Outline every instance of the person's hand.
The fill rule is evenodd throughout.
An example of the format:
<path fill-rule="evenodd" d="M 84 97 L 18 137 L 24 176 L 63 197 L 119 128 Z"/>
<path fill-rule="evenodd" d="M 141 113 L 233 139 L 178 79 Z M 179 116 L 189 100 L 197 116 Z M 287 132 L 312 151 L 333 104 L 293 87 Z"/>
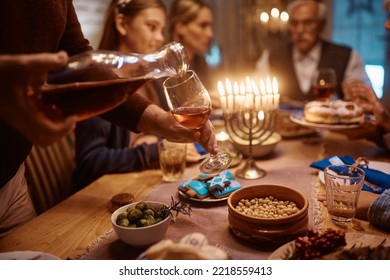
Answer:
<path fill-rule="evenodd" d="M 370 206 L 379 195 L 366 191 L 361 191 L 359 197 L 357 205 L 357 208 L 355 216 L 357 218 L 363 219 L 367 219 L 368 211 L 368 210 Z M 318 195 L 317 196 L 317 200 L 321 202 L 325 202 L 325 207 L 326 205 L 326 195 L 324 194 L 320 194 Z"/>
<path fill-rule="evenodd" d="M 167 112 L 155 105 L 149 105 L 145 110 L 137 125 L 137 129 L 143 132 L 152 134 L 163 137 L 172 142 L 179 142 L 184 143 L 199 142 L 208 152 L 213 154 L 218 152 L 217 142 L 214 128 L 210 121 L 205 124 L 204 128 L 199 131 L 194 131 L 183 126 L 176 121 L 171 112 Z"/>
<path fill-rule="evenodd" d="M 368 211 L 368 210 L 370 206 L 379 195 L 366 191 L 361 191 L 358 202 L 357 207 L 356 217 L 362 219 L 367 219 Z"/>
<path fill-rule="evenodd" d="M 375 123 L 379 126 L 383 128 L 386 132 L 390 132 L 390 111 L 383 106 L 380 101 L 377 97 L 372 87 L 366 84 L 362 83 L 355 82 L 353 83 L 343 83 L 342 85 L 344 93 L 348 100 L 350 100 L 354 102 L 360 106 L 367 113 L 373 114 L 375 117 Z M 367 122 L 367 120 L 363 120 L 363 122 Z"/>
<path fill-rule="evenodd" d="M 54 121 L 48 118 L 41 112 L 36 107 L 27 93 L 37 92 L 46 79 L 47 73 L 52 70 L 56 70 L 65 66 L 69 58 L 65 52 L 57 53 L 46 53 L 23 55 L 0 55 L 0 120 L 15 129 L 34 144 L 41 145 L 48 145 L 61 138 L 74 128 L 76 117 L 71 117 L 67 118 L 62 121 Z"/>

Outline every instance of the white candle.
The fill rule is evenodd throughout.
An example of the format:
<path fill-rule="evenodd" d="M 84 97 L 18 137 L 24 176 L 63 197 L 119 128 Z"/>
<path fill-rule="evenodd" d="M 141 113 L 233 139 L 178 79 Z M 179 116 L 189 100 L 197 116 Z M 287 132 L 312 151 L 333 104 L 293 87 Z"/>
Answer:
<path fill-rule="evenodd" d="M 227 109 L 228 113 L 233 113 L 234 100 L 233 99 L 233 92 L 231 83 L 229 79 L 227 77 L 226 79 L 227 97 Z"/>
<path fill-rule="evenodd" d="M 262 80 L 261 78 L 260 83 L 261 100 L 261 109 L 263 110 L 267 107 L 267 103 L 266 94 L 267 96 L 266 88 L 263 78 Z"/>
<path fill-rule="evenodd" d="M 240 100 L 241 104 L 240 109 L 241 111 L 244 110 L 245 101 L 246 91 L 245 85 L 242 81 L 240 84 Z"/>
<path fill-rule="evenodd" d="M 250 110 L 252 110 L 254 107 L 254 98 L 252 86 L 251 80 L 250 80 L 248 76 L 246 79 L 246 108 Z"/>
<path fill-rule="evenodd" d="M 227 109 L 226 104 L 226 99 L 225 90 L 222 82 L 220 81 L 218 81 L 218 86 L 217 84 L 219 94 L 220 94 L 221 105 L 223 112 L 226 112 Z"/>
<path fill-rule="evenodd" d="M 260 102 L 261 103 L 260 99 L 261 99 L 260 93 L 258 87 L 254 81 L 252 79 L 251 83 L 252 81 L 252 86 L 254 94 L 255 104 L 254 106 L 257 111 L 261 110 L 261 106 Z"/>
<path fill-rule="evenodd" d="M 278 90 L 278 85 L 276 77 L 273 77 L 273 93 L 274 107 L 272 108 L 277 109 L 278 109 L 279 105 L 279 101 L 280 97 Z"/>
<path fill-rule="evenodd" d="M 234 81 L 233 85 L 233 89 L 235 104 L 235 113 L 239 112 L 241 109 L 241 103 L 242 103 L 241 99 L 239 86 L 237 81 Z"/>

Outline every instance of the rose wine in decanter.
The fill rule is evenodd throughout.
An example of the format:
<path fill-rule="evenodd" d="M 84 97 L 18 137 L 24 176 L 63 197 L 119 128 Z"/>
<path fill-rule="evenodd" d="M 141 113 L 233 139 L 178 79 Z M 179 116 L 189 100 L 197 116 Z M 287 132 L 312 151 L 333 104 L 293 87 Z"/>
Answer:
<path fill-rule="evenodd" d="M 188 67 L 187 59 L 182 45 L 174 42 L 166 45 L 156 52 L 148 54 L 124 53 L 109 51 L 90 51 L 71 57 L 66 68 L 48 75 L 47 83 L 42 86 L 40 92 L 35 92 L 30 95 L 40 110 L 53 119 L 60 119 L 74 114 L 81 120 L 106 112 L 125 102 L 128 96 L 150 80 L 170 76 L 176 76 L 186 72 Z"/>

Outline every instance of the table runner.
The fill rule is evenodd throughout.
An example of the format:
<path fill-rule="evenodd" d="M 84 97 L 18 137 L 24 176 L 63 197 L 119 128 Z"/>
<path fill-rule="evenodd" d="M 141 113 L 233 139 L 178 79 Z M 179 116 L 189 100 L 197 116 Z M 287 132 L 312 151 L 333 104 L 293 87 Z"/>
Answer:
<path fill-rule="evenodd" d="M 318 171 L 309 167 L 310 163 L 332 154 L 342 154 L 347 153 L 357 156 L 362 155 L 377 160 L 390 161 L 389 157 L 387 152 L 366 141 L 357 141 L 352 144 L 339 136 L 325 133 L 322 137 L 313 137 L 300 139 L 284 140 L 277 146 L 274 154 L 256 161 L 259 166 L 267 171 L 267 176 L 257 180 L 246 180 L 235 177 L 244 187 L 257 184 L 280 184 L 294 188 L 302 192 L 309 200 L 309 227 L 316 229 L 321 229 L 329 227 L 337 227 L 330 219 L 323 204 L 317 201 L 317 194 L 325 192 L 324 187 L 318 177 Z M 276 248 L 253 245 L 240 240 L 229 230 L 228 221 L 228 212 L 226 202 L 219 202 L 214 204 L 202 203 L 192 203 L 192 213 L 190 217 L 179 215 L 174 223 L 169 228 L 166 237 L 177 243 L 186 233 L 201 232 L 207 237 L 210 244 L 215 244 L 226 249 L 232 259 L 266 259 Z M 85 254 L 80 255 L 80 259 L 135 259 L 147 248 L 136 248 L 128 246 L 119 240 L 114 231 L 110 230 L 87 249 Z M 158 184 L 145 199 L 170 203 L 172 197 L 178 199 L 177 189 L 180 182 Z M 388 234 L 373 227 L 366 221 L 357 220 L 354 227 L 348 230 L 366 233 L 384 235 Z M 198 166 L 194 165 L 187 167 L 183 180 L 198 175 Z M 231 168 L 233 175 L 239 167 Z"/>

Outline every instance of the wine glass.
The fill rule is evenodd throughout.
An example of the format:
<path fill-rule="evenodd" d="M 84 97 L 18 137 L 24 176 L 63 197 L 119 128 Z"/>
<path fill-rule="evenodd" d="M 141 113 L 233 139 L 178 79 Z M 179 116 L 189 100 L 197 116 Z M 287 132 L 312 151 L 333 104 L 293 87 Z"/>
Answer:
<path fill-rule="evenodd" d="M 331 68 L 321 68 L 316 70 L 313 76 L 312 81 L 312 92 L 316 99 L 316 100 L 323 101 L 330 101 L 335 97 L 336 93 L 336 82 L 337 84 L 335 70 Z"/>
<path fill-rule="evenodd" d="M 164 91 L 167 99 L 167 102 L 175 119 L 182 125 L 190 129 L 197 130 L 201 130 L 208 120 L 211 112 L 211 100 L 208 92 L 196 74 L 193 70 L 189 70 L 181 76 L 174 76 L 166 79 L 163 84 Z M 210 155 L 203 160 L 200 165 L 200 171 L 203 173 L 212 174 L 216 174 L 228 168 L 234 158 L 228 152 L 219 152 L 219 153 Z"/>

